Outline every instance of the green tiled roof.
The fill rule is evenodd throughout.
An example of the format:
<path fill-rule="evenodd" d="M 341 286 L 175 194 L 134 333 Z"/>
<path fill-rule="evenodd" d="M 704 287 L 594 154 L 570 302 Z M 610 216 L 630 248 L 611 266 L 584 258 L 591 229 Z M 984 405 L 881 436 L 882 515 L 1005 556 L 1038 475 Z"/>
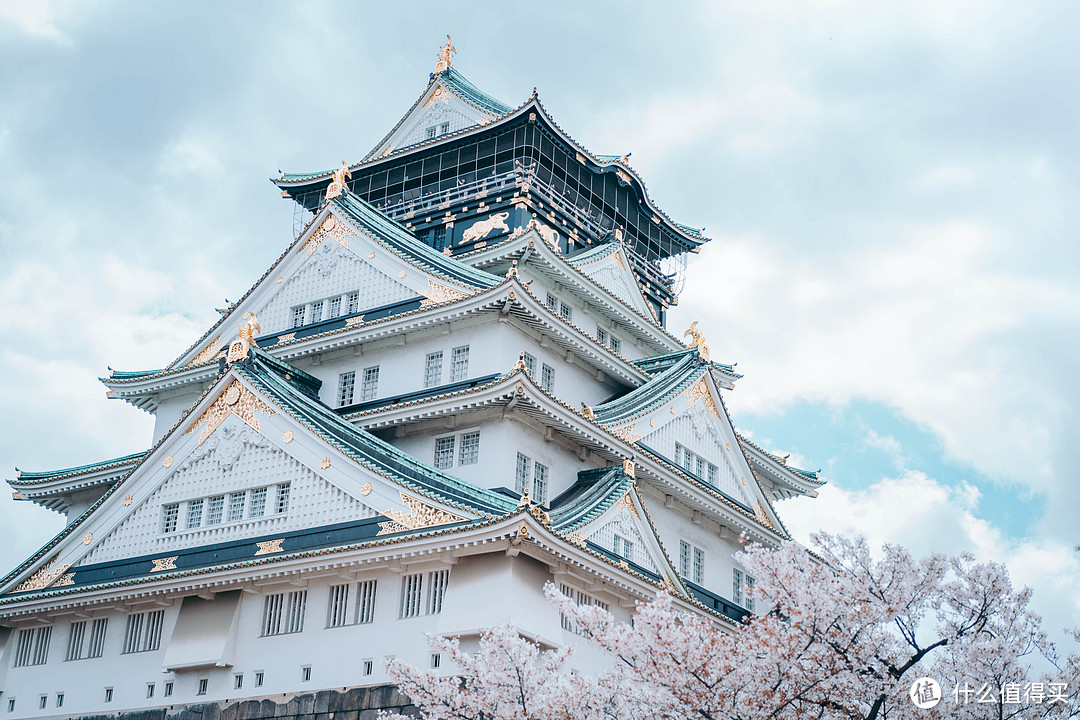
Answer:
<path fill-rule="evenodd" d="M 417 239 L 414 234 L 399 223 L 395 222 L 363 200 L 349 191 L 345 191 L 330 202 L 343 211 L 350 220 L 369 231 L 393 251 L 428 271 L 474 289 L 488 289 L 502 281 L 498 276 L 476 269 L 435 250 Z"/>
<path fill-rule="evenodd" d="M 121 371 L 110 368 L 110 378 L 119 379 L 135 379 L 146 376 L 154 375 L 162 372 L 162 369 L 131 371 Z"/>
<path fill-rule="evenodd" d="M 687 355 L 697 355 L 698 351 L 694 346 L 661 355 L 643 358 L 632 361 L 634 365 L 653 376 L 664 372 L 678 362 Z M 734 374 L 734 365 L 711 362 L 713 366 L 722 371 Z"/>
<path fill-rule="evenodd" d="M 423 463 L 370 433 L 351 424 L 315 398 L 296 388 L 292 382 L 285 380 L 278 366 L 280 361 L 269 362 L 265 352 L 252 348 L 249 359 L 235 365 L 241 374 L 274 400 L 293 417 L 358 462 L 414 491 L 447 503 L 490 516 L 502 516 L 516 510 L 516 503 L 508 497 L 464 481 Z"/>
<path fill-rule="evenodd" d="M 483 92 L 470 82 L 467 78 L 451 66 L 444 70 L 439 76 L 451 91 L 481 109 L 497 115 L 504 115 L 512 111 L 511 107 Z"/>
<path fill-rule="evenodd" d="M 621 465 L 580 471 L 576 482 L 551 503 L 549 514 L 554 529 L 561 532 L 570 532 L 592 521 L 601 515 L 633 485 L 635 479 L 625 474 Z"/>
<path fill-rule="evenodd" d="M 566 258 L 568 262 L 574 265 L 578 265 L 597 260 L 607 256 L 619 249 L 621 245 L 617 242 L 609 242 L 591 246 L 577 253 Z"/>
<path fill-rule="evenodd" d="M 655 375 L 645 384 L 618 398 L 593 408 L 597 421 L 606 424 L 618 422 L 646 412 L 669 399 L 677 395 L 698 380 L 704 372 L 706 366 L 694 350 L 684 354 L 664 371 Z"/>
<path fill-rule="evenodd" d="M 134 464 L 146 455 L 147 451 L 110 459 L 91 464 L 49 471 L 19 471 L 19 478 L 8 483 L 14 485 L 35 484 L 50 480 L 57 479 L 63 476 L 72 476 L 92 473 L 115 466 Z"/>

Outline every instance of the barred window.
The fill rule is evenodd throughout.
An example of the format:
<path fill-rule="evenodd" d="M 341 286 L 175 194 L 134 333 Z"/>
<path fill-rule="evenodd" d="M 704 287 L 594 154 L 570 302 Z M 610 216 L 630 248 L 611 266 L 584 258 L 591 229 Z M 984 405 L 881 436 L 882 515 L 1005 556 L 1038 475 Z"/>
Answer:
<path fill-rule="evenodd" d="M 359 624 L 369 623 L 373 622 L 377 587 L 377 580 L 373 579 L 358 583 L 357 590 L 356 616 L 355 622 Z"/>
<path fill-rule="evenodd" d="M 613 352 L 617 353 L 621 353 L 621 343 L 620 339 L 611 334 L 609 341 L 609 346 Z"/>
<path fill-rule="evenodd" d="M 565 584 L 560 584 L 560 592 L 575 602 L 580 606 L 590 606 L 594 605 L 605 610 L 608 610 L 608 604 L 598 600 L 577 589 Z M 579 630 L 576 624 L 566 615 L 560 613 L 561 629 L 578 634 Z"/>
<path fill-rule="evenodd" d="M 221 523 L 223 518 L 224 504 L 224 496 L 215 496 L 208 499 L 207 525 L 216 525 Z"/>
<path fill-rule="evenodd" d="M 679 564 L 679 572 L 681 576 L 694 582 L 699 584 L 703 582 L 704 566 L 704 551 L 700 548 L 696 547 L 685 541 L 680 541 Z"/>
<path fill-rule="evenodd" d="M 355 314 L 358 310 L 359 292 L 352 292 L 347 295 L 347 314 Z"/>
<path fill-rule="evenodd" d="M 560 315 L 568 321 L 572 321 L 573 311 L 571 306 L 564 302 L 560 302 Z"/>
<path fill-rule="evenodd" d="M 159 649 L 164 616 L 164 610 L 158 610 L 133 614 L 128 616 L 124 639 L 123 654 L 152 651 Z"/>
<path fill-rule="evenodd" d="M 596 334 L 596 338 L 598 342 L 602 345 L 607 345 L 607 332 L 602 328 L 597 326 Z"/>
<path fill-rule="evenodd" d="M 424 388 L 434 387 L 441 383 L 443 354 L 441 350 L 437 352 L 427 354 L 425 362 L 424 383 Z"/>
<path fill-rule="evenodd" d="M 350 588 L 350 584 L 342 584 L 329 587 L 330 589 L 327 616 L 327 627 L 338 627 L 346 625 L 348 621 Z"/>
<path fill-rule="evenodd" d="M 99 618 L 92 621 L 87 658 L 97 658 L 102 657 L 104 649 L 106 635 L 108 623 L 108 618 Z"/>
<path fill-rule="evenodd" d="M 162 523 L 162 533 L 166 534 L 176 532 L 179 513 L 179 504 L 170 504 L 163 506 Z"/>
<path fill-rule="evenodd" d="M 402 580 L 402 587 L 400 605 L 400 618 L 409 618 L 419 616 L 422 611 L 422 605 L 423 575 L 419 573 L 404 576 Z"/>
<path fill-rule="evenodd" d="M 437 468 L 443 469 L 452 467 L 454 458 L 455 436 L 436 438 L 435 445 L 434 465 Z"/>
<path fill-rule="evenodd" d="M 293 318 L 292 327 L 295 328 L 303 326 L 306 312 L 306 306 L 298 306 L 293 308 Z"/>
<path fill-rule="evenodd" d="M 450 383 L 465 380 L 468 374 L 469 352 L 469 345 L 457 347 L 452 350 Z"/>
<path fill-rule="evenodd" d="M 546 501 L 549 471 L 548 467 L 538 462 L 534 463 L 534 470 L 532 500 L 537 503 L 542 504 Z"/>
<path fill-rule="evenodd" d="M 230 494 L 229 498 L 228 517 L 228 522 L 236 522 L 243 519 L 246 494 L 242 492 Z"/>
<path fill-rule="evenodd" d="M 554 381 L 555 371 L 553 367 L 545 363 L 542 364 L 541 387 L 551 394 L 554 390 Z"/>
<path fill-rule="evenodd" d="M 188 503 L 187 512 L 186 525 L 187 529 L 199 528 L 202 525 L 204 502 L 201 498 L 197 500 L 193 500 Z"/>
<path fill-rule="evenodd" d="M 552 293 L 547 293 L 546 298 L 546 303 L 548 307 L 554 311 L 557 311 L 558 307 L 558 300 Z"/>
<path fill-rule="evenodd" d="M 459 456 L 459 465 L 468 465 L 477 463 L 480 438 L 480 431 L 462 434 L 461 438 Z"/>
<path fill-rule="evenodd" d="M 718 468 L 716 465 L 709 463 L 708 466 L 708 470 L 707 479 L 710 484 L 716 485 L 718 481 Z"/>
<path fill-rule="evenodd" d="M 364 368 L 362 379 L 362 392 L 361 397 L 362 401 L 367 401 L 375 399 L 377 392 L 380 370 L 379 366 Z"/>
<path fill-rule="evenodd" d="M 355 371 L 349 371 L 339 375 L 339 379 L 337 396 L 338 406 L 343 407 L 352 404 L 355 379 Z"/>
<path fill-rule="evenodd" d="M 440 226 L 433 229 L 430 234 L 430 243 L 433 248 L 437 250 L 443 250 L 446 246 L 446 226 Z"/>
<path fill-rule="evenodd" d="M 535 377 L 536 369 L 536 357 L 526 352 L 522 357 L 524 365 L 530 376 Z"/>
<path fill-rule="evenodd" d="M 633 544 L 629 539 L 616 534 L 614 537 L 613 549 L 615 554 L 628 560 L 633 560 L 633 552 L 634 548 Z"/>
<path fill-rule="evenodd" d="M 83 649 L 85 633 L 87 621 L 80 621 L 71 623 L 66 656 L 67 661 L 77 660 L 83 658 Z"/>
<path fill-rule="evenodd" d="M 282 514 L 287 513 L 289 505 L 290 483 L 285 483 L 277 486 L 276 511 L 277 514 Z"/>
<path fill-rule="evenodd" d="M 704 565 L 704 552 L 699 548 L 694 547 L 693 570 L 693 581 L 699 584 L 703 583 Z"/>
<path fill-rule="evenodd" d="M 705 460 L 700 456 L 695 457 L 695 471 L 696 475 L 700 478 L 705 476 Z"/>
<path fill-rule="evenodd" d="M 431 126 L 426 128 L 425 133 L 425 139 L 431 139 L 436 137 L 437 131 L 437 126 Z"/>
<path fill-rule="evenodd" d="M 519 452 L 516 457 L 515 480 L 515 490 L 520 495 L 524 495 L 528 487 L 529 473 L 531 463 L 531 459 Z"/>
<path fill-rule="evenodd" d="M 249 505 L 249 518 L 254 518 L 261 517 L 265 514 L 265 510 L 267 491 L 267 487 L 261 487 L 251 491 L 251 501 Z"/>
<path fill-rule="evenodd" d="M 744 573 L 738 569 L 733 569 L 733 600 L 736 604 L 741 605 L 753 613 L 754 609 L 754 600 L 750 592 L 754 586 L 755 582 L 755 578 Z"/>
<path fill-rule="evenodd" d="M 306 589 L 287 593 L 282 593 L 267 595 L 264 601 L 264 610 L 261 628 L 261 636 L 270 636 L 295 633 L 303 631 L 307 594 Z"/>
<path fill-rule="evenodd" d="M 691 558 L 691 546 L 685 541 L 680 541 L 679 564 L 679 572 L 681 576 L 689 578 Z"/>
<path fill-rule="evenodd" d="M 324 305 L 323 301 L 319 301 L 312 304 L 312 318 L 311 322 L 314 323 L 320 322 L 322 319 L 323 309 Z"/>
<path fill-rule="evenodd" d="M 328 319 L 336 318 L 340 315 L 341 305 L 341 296 L 329 299 L 328 312 Z"/>
<path fill-rule="evenodd" d="M 433 614 L 441 612 L 448 579 L 449 570 L 441 570 L 428 573 L 427 614 Z"/>

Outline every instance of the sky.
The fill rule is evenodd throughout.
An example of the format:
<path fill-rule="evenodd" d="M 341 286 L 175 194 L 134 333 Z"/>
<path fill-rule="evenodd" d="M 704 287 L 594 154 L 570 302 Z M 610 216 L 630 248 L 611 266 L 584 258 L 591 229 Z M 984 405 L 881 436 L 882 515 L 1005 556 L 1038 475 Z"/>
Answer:
<path fill-rule="evenodd" d="M 292 240 L 292 208 L 267 178 L 359 161 L 422 92 L 447 32 L 459 51 L 454 66 L 487 92 L 516 107 L 537 86 L 542 103 L 574 138 L 595 153 L 627 154 L 661 209 L 713 239 L 688 265 L 686 288 L 668 323 L 677 334 L 697 319 L 716 360 L 736 363 L 745 376 L 725 398 L 736 425 L 756 441 L 827 478 L 818 498 L 783 501 L 777 510 L 798 539 L 820 529 L 906 545 L 918 554 L 963 552 L 1008 565 L 1017 585 L 1029 585 L 1052 638 L 1080 620 L 1080 484 L 1076 473 L 1080 398 L 1080 203 L 1080 92 L 1080 8 L 1074 2 L 770 0 L 687 3 L 297 3 L 0 2 L 0 475 L 78 465 L 149 447 L 152 417 L 119 401 L 108 401 L 97 378 L 117 369 L 162 368 L 206 330 L 227 298 L 235 301 Z M 0 494 L 0 571 L 11 569 L 62 528 L 60 515 Z"/>

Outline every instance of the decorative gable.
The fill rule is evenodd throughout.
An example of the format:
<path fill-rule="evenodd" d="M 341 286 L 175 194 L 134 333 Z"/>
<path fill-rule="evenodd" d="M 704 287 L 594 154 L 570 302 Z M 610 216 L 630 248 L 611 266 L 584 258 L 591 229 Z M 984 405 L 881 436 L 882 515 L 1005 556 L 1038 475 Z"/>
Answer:
<path fill-rule="evenodd" d="M 394 129 L 367 157 L 381 157 L 402 148 L 429 140 L 470 127 L 491 122 L 497 115 L 493 112 L 482 111 L 479 107 L 464 100 L 455 91 L 458 86 L 440 73 L 428 87 L 421 97 Z M 428 134 L 432 128 L 435 134 Z"/>
<path fill-rule="evenodd" d="M 401 137 L 401 146 L 404 147 L 426 141 L 440 135 L 451 133 L 476 125 L 477 121 L 467 115 L 458 108 L 451 106 L 450 101 L 448 99 L 441 101 L 437 100 L 417 115 L 412 124 L 412 128 L 408 134 Z M 446 98 L 446 94 L 441 94 L 439 99 Z"/>
<path fill-rule="evenodd" d="M 631 307 L 647 316 L 651 316 L 650 306 L 644 297 L 632 270 L 632 266 L 621 243 L 612 243 L 607 246 L 601 246 L 583 253 L 576 258 L 570 258 L 571 263 L 597 284 L 606 289 Z"/>

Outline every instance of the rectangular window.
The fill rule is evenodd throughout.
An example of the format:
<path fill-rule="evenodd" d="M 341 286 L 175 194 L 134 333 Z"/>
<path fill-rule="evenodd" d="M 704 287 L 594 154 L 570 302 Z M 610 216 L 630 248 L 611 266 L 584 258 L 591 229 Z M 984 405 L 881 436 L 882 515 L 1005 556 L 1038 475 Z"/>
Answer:
<path fill-rule="evenodd" d="M 378 365 L 363 369 L 362 382 L 362 388 L 361 401 L 369 401 L 375 399 L 377 392 L 380 370 Z"/>
<path fill-rule="evenodd" d="M 264 611 L 261 629 L 261 636 L 270 636 L 302 632 L 303 628 L 306 605 L 307 590 L 301 590 L 288 593 L 282 593 L 267 595 L 264 601 Z"/>
<path fill-rule="evenodd" d="M 228 522 L 237 522 L 243 519 L 245 503 L 246 493 L 242 492 L 229 495 Z"/>
<path fill-rule="evenodd" d="M 373 660 L 369 659 L 365 659 L 363 662 L 363 675 L 369 676 L 373 674 Z"/>
<path fill-rule="evenodd" d="M 202 499 L 189 501 L 187 509 L 186 528 L 191 529 L 197 528 L 202 525 L 204 502 Z"/>
<path fill-rule="evenodd" d="M 196 695 L 203 695 L 207 694 L 208 684 L 208 678 L 201 678 L 198 680 L 197 691 Z"/>
<path fill-rule="evenodd" d="M 67 661 L 77 660 L 83 658 L 83 648 L 86 625 L 86 621 L 80 621 L 71 623 L 66 656 Z"/>
<path fill-rule="evenodd" d="M 693 581 L 699 584 L 703 584 L 704 564 L 704 552 L 699 548 L 694 547 L 693 568 Z"/>
<path fill-rule="evenodd" d="M 432 247 L 437 250 L 443 250 L 446 246 L 446 230 L 445 226 L 440 226 L 433 229 L 431 241 Z"/>
<path fill-rule="evenodd" d="M 340 315 L 341 305 L 341 296 L 329 299 L 328 312 L 328 319 L 336 318 Z"/>
<path fill-rule="evenodd" d="M 425 129 L 425 139 L 431 139 L 436 137 L 437 130 L 436 126 L 432 126 Z"/>
<path fill-rule="evenodd" d="M 48 651 L 51 638 L 52 626 L 32 628 L 20 630 L 17 640 L 14 667 L 42 665 L 47 662 Z"/>
<path fill-rule="evenodd" d="M 251 501 L 249 505 L 249 510 L 248 517 L 253 518 L 262 517 L 265 513 L 267 491 L 266 487 L 251 490 Z"/>
<path fill-rule="evenodd" d="M 295 328 L 303 326 L 305 317 L 306 306 L 293 307 L 293 318 L 292 327 Z"/>
<path fill-rule="evenodd" d="M 123 650 L 124 654 L 159 650 L 164 614 L 163 610 L 129 614 L 125 633 Z"/>
<path fill-rule="evenodd" d="M 92 621 L 87 657 L 92 658 L 97 658 L 102 657 L 103 653 L 108 622 L 108 618 L 99 618 Z"/>
<path fill-rule="evenodd" d="M 455 440 L 455 436 L 436 438 L 435 445 L 434 464 L 436 468 L 444 469 L 452 467 L 454 458 Z"/>
<path fill-rule="evenodd" d="M 224 504 L 225 496 L 215 496 L 208 499 L 207 518 L 207 525 L 209 526 L 221 524 L 223 518 Z"/>
<path fill-rule="evenodd" d="M 322 319 L 323 309 L 324 305 L 323 301 L 319 301 L 312 304 L 312 318 L 311 322 L 314 323 L 320 322 Z"/>
<path fill-rule="evenodd" d="M 525 367 L 531 377 L 535 377 L 536 371 L 536 357 L 526 352 L 522 357 Z"/>
<path fill-rule="evenodd" d="M 735 604 L 739 605 L 743 605 L 743 573 L 738 569 L 733 569 L 733 586 L 732 599 Z"/>
<path fill-rule="evenodd" d="M 168 697 L 172 696 L 173 694 L 174 683 L 171 681 L 166 681 L 164 685 L 163 696 Z"/>
<path fill-rule="evenodd" d="M 277 514 L 282 514 L 287 513 L 289 505 L 290 483 L 285 483 L 277 486 L 276 511 Z"/>
<path fill-rule="evenodd" d="M 620 339 L 611 334 L 609 341 L 609 346 L 613 352 L 617 353 L 621 353 L 621 343 Z"/>
<path fill-rule="evenodd" d="M 170 504 L 163 506 L 162 523 L 162 533 L 166 534 L 175 532 L 177 528 L 177 524 L 179 512 L 179 504 Z"/>
<path fill-rule="evenodd" d="M 356 624 L 373 623 L 374 615 L 377 584 L 377 580 L 364 581 L 357 584 Z"/>
<path fill-rule="evenodd" d="M 438 669 L 441 664 L 441 654 L 431 654 L 431 669 Z"/>
<path fill-rule="evenodd" d="M 695 457 L 695 472 L 698 477 L 701 478 L 705 477 L 705 460 L 700 456 Z"/>
<path fill-rule="evenodd" d="M 340 627 L 348 624 L 348 617 L 350 586 L 349 584 L 330 586 L 329 601 L 327 615 L 327 627 Z"/>
<path fill-rule="evenodd" d="M 59 708 L 63 707 L 65 697 L 64 693 L 57 693 L 55 707 Z"/>
<path fill-rule="evenodd" d="M 549 471 L 548 467 L 537 462 L 535 462 L 534 469 L 532 499 L 535 503 L 542 504 L 546 502 L 546 496 L 547 492 Z"/>
<path fill-rule="evenodd" d="M 531 461 L 528 457 L 519 452 L 516 457 L 515 480 L 515 490 L 520 495 L 524 495 L 528 487 L 529 476 L 529 472 Z"/>
<path fill-rule="evenodd" d="M 439 127 L 440 134 L 445 134 L 449 132 L 450 126 L 450 122 L 443 122 Z"/>
<path fill-rule="evenodd" d="M 478 455 L 480 436 L 480 432 L 472 432 L 461 435 L 459 458 L 459 465 L 469 465 L 478 463 Z"/>
<path fill-rule="evenodd" d="M 707 470 L 707 481 L 711 484 L 715 486 L 718 481 L 718 467 L 710 463 L 709 462 Z"/>
<path fill-rule="evenodd" d="M 14 712 L 16 706 L 15 703 L 15 698 L 9 698 L 8 703 L 8 712 L 10 713 Z"/>
<path fill-rule="evenodd" d="M 104 703 L 111 703 L 113 699 L 113 687 L 106 687 L 104 694 Z"/>
<path fill-rule="evenodd" d="M 409 618 L 419 616 L 422 611 L 422 605 L 423 575 L 419 573 L 415 574 L 403 576 L 400 606 L 400 618 Z"/>
<path fill-rule="evenodd" d="M 560 302 L 560 315 L 568 321 L 572 321 L 573 312 L 571 306 L 564 302 Z"/>
<path fill-rule="evenodd" d="M 744 574 L 744 579 L 745 589 L 744 596 L 746 609 L 753 612 L 755 608 L 755 600 L 752 594 L 752 591 L 755 584 L 755 578 Z"/>
<path fill-rule="evenodd" d="M 458 382 L 466 379 L 468 374 L 469 352 L 469 345 L 457 347 L 452 350 L 450 382 Z"/>
<path fill-rule="evenodd" d="M 154 697 L 156 687 L 156 683 L 147 683 L 146 688 L 146 698 L 149 699 Z"/>
<path fill-rule="evenodd" d="M 359 311 L 358 310 L 359 292 L 352 292 L 347 295 L 347 314 L 353 314 Z"/>
<path fill-rule="evenodd" d="M 679 572 L 681 576 L 689 578 L 691 562 L 691 546 L 685 541 L 680 541 L 679 564 Z"/>
<path fill-rule="evenodd" d="M 428 573 L 428 585 L 427 610 L 427 614 L 433 614 L 441 612 L 448 579 L 449 570 L 441 570 Z"/>
<path fill-rule="evenodd" d="M 545 363 L 542 364 L 541 387 L 549 393 L 553 393 L 554 379 L 555 371 L 553 367 Z"/>
<path fill-rule="evenodd" d="M 243 674 L 234 674 L 234 689 L 243 689 L 243 679 L 244 678 Z"/>
<path fill-rule="evenodd" d="M 301 671 L 301 682 L 309 682 L 311 679 L 311 666 L 302 666 Z"/>
<path fill-rule="evenodd" d="M 554 311 L 557 311 L 558 307 L 558 300 L 552 293 L 547 293 L 546 298 L 546 303 L 548 307 Z"/>
<path fill-rule="evenodd" d="M 338 406 L 343 407 L 352 404 L 353 398 L 355 379 L 355 371 L 349 371 L 339 375 L 339 379 L 337 395 Z"/>
<path fill-rule="evenodd" d="M 560 591 L 569 598 L 575 600 L 578 605 L 583 605 L 587 606 L 594 605 L 605 610 L 609 609 L 607 603 L 595 599 L 583 592 L 565 584 L 560 584 Z M 579 631 L 575 623 L 566 615 L 560 613 L 561 625 L 563 629 L 577 634 Z"/>
<path fill-rule="evenodd" d="M 39 709 L 45 709 L 47 705 L 47 695 L 41 695 L 39 699 Z"/>
<path fill-rule="evenodd" d="M 613 549 L 615 554 L 628 560 L 633 560 L 633 543 L 628 539 L 616 534 L 614 537 Z"/>
<path fill-rule="evenodd" d="M 255 673 L 255 686 L 259 687 L 263 686 L 264 682 L 264 672 L 260 671 Z"/>
<path fill-rule="evenodd" d="M 440 351 L 427 354 L 425 362 L 424 383 L 424 388 L 434 387 L 440 384 L 442 373 L 442 367 L 443 353 Z"/>
<path fill-rule="evenodd" d="M 607 332 L 603 328 L 597 327 L 596 334 L 596 338 L 598 342 L 602 345 L 606 345 L 608 341 L 607 338 Z"/>

